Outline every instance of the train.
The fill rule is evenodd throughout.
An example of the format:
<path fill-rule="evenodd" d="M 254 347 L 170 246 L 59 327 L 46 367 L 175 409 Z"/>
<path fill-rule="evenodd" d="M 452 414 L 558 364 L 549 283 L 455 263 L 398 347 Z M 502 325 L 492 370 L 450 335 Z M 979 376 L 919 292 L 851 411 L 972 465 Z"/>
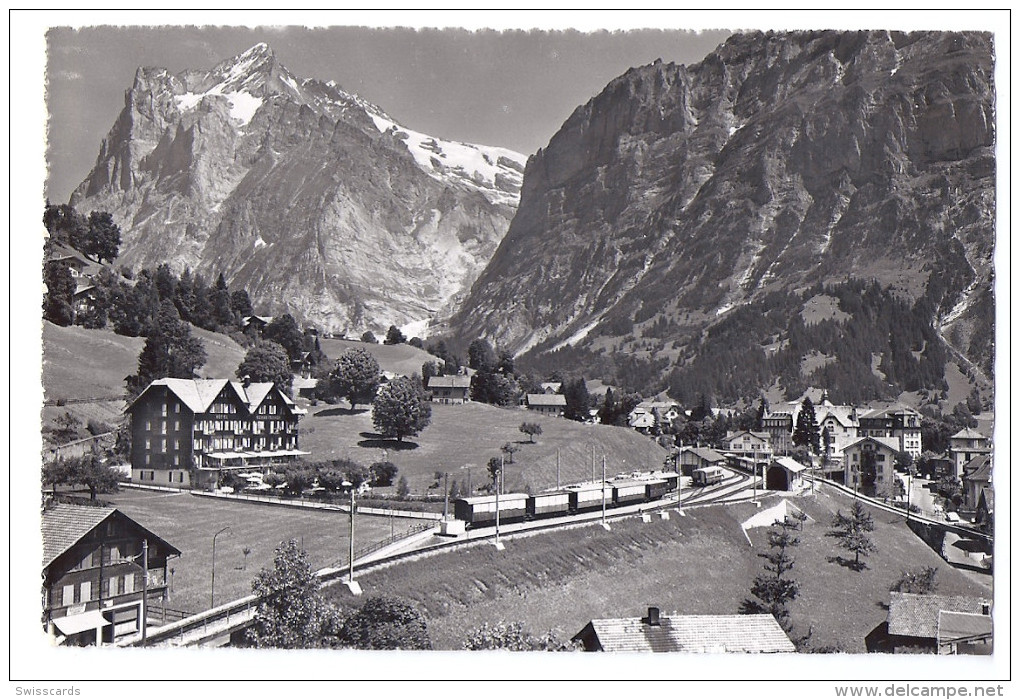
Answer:
<path fill-rule="evenodd" d="M 607 509 L 636 504 L 657 501 L 678 490 L 679 475 L 674 472 L 661 472 L 642 476 L 620 477 L 606 483 L 598 482 L 571 485 L 558 490 L 531 495 L 520 493 L 499 494 L 499 523 L 521 522 L 544 518 L 559 517 L 602 509 L 604 503 Z M 496 495 L 457 498 L 453 501 L 455 518 L 464 522 L 467 528 L 489 527 L 495 525 L 496 513 Z"/>
<path fill-rule="evenodd" d="M 694 486 L 706 486 L 722 482 L 726 475 L 725 471 L 719 467 L 712 467 L 695 468 L 692 473 Z"/>

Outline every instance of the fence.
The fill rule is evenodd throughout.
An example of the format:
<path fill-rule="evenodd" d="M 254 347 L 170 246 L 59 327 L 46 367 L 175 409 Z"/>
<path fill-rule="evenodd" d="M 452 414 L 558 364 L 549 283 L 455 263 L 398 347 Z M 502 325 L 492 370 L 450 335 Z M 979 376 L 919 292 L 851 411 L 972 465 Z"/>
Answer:
<path fill-rule="evenodd" d="M 296 498 L 286 498 L 278 496 L 251 494 L 234 494 L 193 490 L 192 493 L 197 496 L 252 502 L 275 505 L 323 510 L 332 510 L 345 513 L 350 511 L 350 506 L 346 504 L 332 503 L 300 497 Z M 411 511 L 369 507 L 356 505 L 356 513 L 438 521 L 442 519 L 442 514 L 422 511 Z"/>

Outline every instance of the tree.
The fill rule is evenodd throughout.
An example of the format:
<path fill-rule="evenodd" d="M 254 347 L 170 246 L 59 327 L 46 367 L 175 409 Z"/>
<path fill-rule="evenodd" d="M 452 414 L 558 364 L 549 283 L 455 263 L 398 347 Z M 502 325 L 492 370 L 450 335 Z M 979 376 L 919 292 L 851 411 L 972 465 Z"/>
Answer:
<path fill-rule="evenodd" d="M 402 332 L 394 325 L 391 325 L 388 330 L 383 344 L 390 345 L 402 344 L 406 342 L 406 338 Z"/>
<path fill-rule="evenodd" d="M 430 650 L 432 646 L 425 617 L 415 606 L 399 598 L 388 596 L 375 596 L 367 599 L 361 608 L 347 618 L 340 629 L 337 638 L 337 646 L 366 650 Z"/>
<path fill-rule="evenodd" d="M 339 627 L 339 615 L 335 608 L 324 601 L 319 590 L 319 584 L 313 573 L 305 552 L 300 549 L 296 540 L 290 540 L 276 548 L 273 569 L 263 568 L 252 582 L 252 592 L 259 600 L 252 627 L 247 632 L 248 639 L 255 646 L 261 648 L 307 648 L 323 646 L 326 637 L 334 637 Z"/>
<path fill-rule="evenodd" d="M 900 578 L 890 587 L 890 591 L 919 594 L 931 594 L 936 592 L 939 583 L 936 579 L 938 568 L 933 566 L 927 566 L 915 571 L 903 571 Z"/>
<path fill-rule="evenodd" d="M 914 468 L 914 458 L 912 454 L 906 451 L 897 451 L 897 452 L 894 458 L 894 468 L 899 471 L 913 475 L 915 473 Z"/>
<path fill-rule="evenodd" d="M 490 479 L 494 484 L 498 483 L 499 472 L 503 467 L 503 460 L 499 457 L 491 457 L 487 463 L 487 470 Z"/>
<path fill-rule="evenodd" d="M 521 622 L 491 624 L 487 622 L 472 631 L 462 644 L 465 650 L 479 651 L 484 650 L 529 651 L 579 651 L 579 645 L 572 641 L 561 639 L 553 630 L 537 637 L 525 631 Z"/>
<path fill-rule="evenodd" d="M 804 516 L 793 518 L 787 516 L 781 521 L 776 521 L 769 531 L 768 537 L 769 551 L 757 555 L 765 560 L 763 567 L 765 571 L 756 576 L 750 590 L 755 599 L 745 599 L 740 608 L 741 614 L 754 614 L 767 613 L 772 615 L 785 629 L 789 630 L 789 614 L 788 605 L 799 596 L 799 584 L 787 575 L 794 567 L 794 560 L 790 550 L 800 544 L 799 537 L 794 536 L 793 531 L 798 525 L 798 521 L 803 522 Z"/>
<path fill-rule="evenodd" d="M 68 411 L 64 411 L 64 413 L 54 419 L 54 424 L 49 430 L 52 441 L 58 445 L 66 444 L 83 438 L 87 435 L 86 430 L 81 420 Z"/>
<path fill-rule="evenodd" d="M 192 336 L 188 324 L 181 321 L 173 304 L 165 300 L 161 305 L 154 326 L 150 331 L 139 357 L 137 374 L 127 377 L 128 390 L 133 394 L 138 394 L 155 379 L 168 377 L 189 379 L 194 377 L 198 368 L 206 363 L 206 354 L 202 342 Z"/>
<path fill-rule="evenodd" d="M 618 409 L 614 393 L 611 388 L 607 388 L 602 405 L 599 409 L 599 419 L 602 424 L 607 425 L 614 425 L 618 414 Z"/>
<path fill-rule="evenodd" d="M 247 291 L 242 289 L 232 292 L 230 296 L 230 307 L 231 311 L 241 318 L 254 315 L 254 310 Z"/>
<path fill-rule="evenodd" d="M 470 390 L 471 400 L 478 402 L 501 406 L 513 406 L 517 401 L 519 390 L 517 383 L 511 378 L 497 371 L 486 371 L 477 371 L 471 379 Z"/>
<path fill-rule="evenodd" d="M 217 277 L 209 297 L 211 308 L 212 318 L 217 326 L 230 326 L 235 324 L 234 312 L 232 309 L 232 299 L 226 281 L 222 272 L 220 272 Z"/>
<path fill-rule="evenodd" d="M 507 455 L 507 461 L 509 464 L 513 464 L 513 456 L 515 452 L 519 451 L 520 448 L 510 442 L 506 442 L 501 448 L 502 452 Z"/>
<path fill-rule="evenodd" d="M 76 288 L 74 279 L 67 264 L 60 261 L 47 261 L 44 266 L 43 275 L 43 280 L 46 286 L 43 304 L 43 317 L 52 323 L 62 326 L 71 326 L 74 320 L 73 298 Z"/>
<path fill-rule="evenodd" d="M 491 345 L 485 339 L 477 339 L 468 346 L 468 363 L 469 367 L 480 372 L 490 372 L 496 369 L 498 362 L 497 356 Z"/>
<path fill-rule="evenodd" d="M 854 554 L 855 558 L 851 566 L 858 572 L 867 566 L 860 561 L 861 556 L 866 556 L 877 549 L 867 533 L 874 530 L 873 518 L 863 505 L 860 500 L 855 499 L 849 513 L 845 515 L 840 511 L 833 517 L 832 524 L 833 529 L 828 535 L 837 538 L 840 547 Z"/>
<path fill-rule="evenodd" d="M 535 437 L 542 434 L 543 431 L 541 425 L 537 423 L 524 422 L 519 426 L 519 431 L 529 436 L 530 442 L 535 443 Z"/>
<path fill-rule="evenodd" d="M 410 346 L 420 349 L 424 349 L 424 344 L 423 340 L 419 337 L 412 337 L 408 342 Z"/>
<path fill-rule="evenodd" d="M 798 415 L 796 425 L 793 432 L 792 439 L 793 444 L 804 446 L 816 454 L 819 450 L 819 428 L 817 423 L 813 404 L 809 397 L 805 397 Z"/>
<path fill-rule="evenodd" d="M 563 388 L 566 404 L 564 411 L 564 417 L 577 421 L 586 421 L 589 417 L 588 413 L 590 401 L 586 383 L 583 377 L 580 377 L 574 381 L 566 383 Z"/>
<path fill-rule="evenodd" d="M 48 486 L 52 488 L 52 492 L 55 497 L 57 491 L 57 486 L 69 483 L 68 478 L 70 471 L 66 459 L 57 459 L 52 461 L 44 463 L 42 469 L 42 484 L 44 488 Z"/>
<path fill-rule="evenodd" d="M 372 486 L 391 486 L 398 472 L 398 467 L 390 461 L 381 461 L 373 463 L 369 468 L 372 476 Z"/>
<path fill-rule="evenodd" d="M 293 377 L 285 348 L 273 341 L 262 341 L 249 349 L 234 375 L 241 379 L 247 378 L 253 382 L 272 382 L 290 397 L 292 390 Z"/>
<path fill-rule="evenodd" d="M 116 492 L 119 488 L 121 473 L 106 463 L 98 452 L 93 451 L 79 457 L 73 457 L 62 460 L 64 464 L 50 472 L 50 478 L 55 474 L 63 474 L 63 481 L 58 483 L 85 486 L 90 491 L 90 499 L 95 501 L 97 494 Z"/>
<path fill-rule="evenodd" d="M 372 331 L 367 331 L 362 334 L 361 339 L 363 343 L 375 344 L 379 342 Z"/>
<path fill-rule="evenodd" d="M 100 261 L 112 262 L 118 257 L 121 240 L 121 228 L 114 222 L 111 213 L 101 211 L 93 211 L 88 218 L 88 231 L 85 245 L 82 251 Z"/>
<path fill-rule="evenodd" d="M 377 431 L 386 437 L 395 437 L 399 443 L 405 436 L 415 436 L 431 423 L 431 403 L 421 384 L 419 376 L 414 375 L 410 378 L 404 377 L 396 377 L 380 391 L 373 402 L 373 423 Z"/>
<path fill-rule="evenodd" d="M 690 421 L 702 421 L 712 416 L 712 411 L 711 400 L 705 393 L 699 394 L 697 402 L 690 415 Z"/>
<path fill-rule="evenodd" d="M 764 429 L 764 418 L 768 415 L 769 407 L 768 402 L 764 396 L 761 396 L 758 408 L 755 416 L 753 430 L 759 431 Z"/>
<path fill-rule="evenodd" d="M 350 348 L 342 353 L 338 359 L 334 368 L 330 375 L 331 390 L 334 395 L 346 398 L 350 402 L 352 412 L 358 403 L 366 403 L 372 400 L 376 393 L 380 382 L 381 372 L 378 362 L 370 353 L 362 348 Z"/>
<path fill-rule="evenodd" d="M 402 475 L 398 481 L 397 486 L 397 494 L 398 498 L 402 500 L 407 498 L 410 493 L 410 489 L 406 477 Z"/>
<path fill-rule="evenodd" d="M 289 360 L 293 361 L 299 359 L 303 351 L 304 341 L 304 335 L 294 318 L 289 314 L 285 314 L 275 317 L 265 328 L 263 332 L 263 338 L 277 342 L 286 350 Z"/>

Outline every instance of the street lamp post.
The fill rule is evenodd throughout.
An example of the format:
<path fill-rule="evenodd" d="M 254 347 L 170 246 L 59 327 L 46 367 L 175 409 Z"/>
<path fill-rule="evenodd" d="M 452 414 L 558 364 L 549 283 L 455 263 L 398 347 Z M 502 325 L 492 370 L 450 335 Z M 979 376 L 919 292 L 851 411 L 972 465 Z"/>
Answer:
<path fill-rule="evenodd" d="M 604 454 L 602 462 L 602 516 L 601 525 L 606 531 L 611 529 L 609 525 L 606 521 L 606 458 Z"/>
<path fill-rule="evenodd" d="M 215 607 L 215 566 L 216 544 L 216 538 L 224 532 L 231 528 L 228 526 L 219 530 L 213 535 L 212 544 L 212 561 L 211 584 L 210 608 Z"/>
<path fill-rule="evenodd" d="M 499 499 L 500 493 L 500 481 L 503 469 L 503 459 L 501 455 L 500 463 L 500 467 L 495 476 L 496 497 L 495 500 L 495 541 L 494 545 L 497 550 L 502 550 L 505 549 L 499 539 L 500 511 Z"/>
<path fill-rule="evenodd" d="M 350 530 L 348 580 L 346 585 L 351 594 L 358 595 L 362 592 L 360 586 L 354 579 L 354 566 L 355 552 L 354 545 L 355 495 L 355 490 L 352 482 L 346 480 L 342 482 L 342 486 L 349 489 L 350 495 Z"/>

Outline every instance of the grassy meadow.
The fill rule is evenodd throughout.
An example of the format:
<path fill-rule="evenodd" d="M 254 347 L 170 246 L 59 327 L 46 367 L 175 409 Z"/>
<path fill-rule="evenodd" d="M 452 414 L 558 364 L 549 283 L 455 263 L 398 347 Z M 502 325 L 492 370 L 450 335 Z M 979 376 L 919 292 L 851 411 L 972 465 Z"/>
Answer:
<path fill-rule="evenodd" d="M 360 348 L 368 351 L 376 359 L 382 370 L 408 376 L 415 374 L 421 375 L 423 364 L 428 361 L 438 361 L 435 357 L 425 351 L 406 344 L 386 345 L 382 343 L 366 343 L 354 340 L 320 338 L 320 348 L 333 362 L 345 351 L 352 348 Z"/>
<path fill-rule="evenodd" d="M 737 612 L 764 560 L 756 555 L 765 551 L 767 528 L 750 530 L 751 547 L 739 525 L 757 511 L 751 504 L 689 508 L 687 516 L 644 523 L 636 517 L 614 523 L 611 533 L 596 526 L 505 539 L 506 549 L 502 553 L 486 543 L 401 564 L 361 576 L 366 594 L 390 594 L 412 600 L 426 612 L 435 649 L 459 649 L 468 632 L 486 622 L 519 621 L 535 635 L 550 630 L 569 638 L 593 618 L 642 616 L 649 605 L 686 614 L 731 614 Z M 904 570 L 937 565 L 940 593 L 990 596 L 990 578 L 953 569 L 905 527 L 902 517 L 876 512 L 874 540 L 879 550 L 867 558 L 868 568 L 857 573 L 829 559 L 842 553 L 828 533 L 833 513 L 849 508 L 850 498 L 824 491 L 791 499 L 812 518 L 800 533 L 801 545 L 793 550 L 793 578 L 800 583 L 800 597 L 789 607 L 796 633 L 812 631 L 811 644 L 856 653 L 865 652 L 864 637 L 885 619 L 889 587 Z M 332 587 L 330 595 L 342 600 L 342 592 Z M 762 507 L 774 504 L 779 498 L 771 497 Z"/>
<path fill-rule="evenodd" d="M 207 609 L 210 603 L 213 535 L 223 527 L 231 528 L 216 538 L 216 603 L 221 604 L 251 594 L 250 582 L 262 567 L 272 567 L 275 548 L 283 541 L 295 539 L 306 552 L 314 570 L 347 560 L 349 549 L 349 515 L 336 511 L 318 511 L 261 504 L 217 500 L 195 496 L 185 492 L 156 492 L 124 489 L 101 497 L 182 551 L 182 557 L 170 561 L 169 566 L 174 569 L 173 586 L 169 607 L 195 612 Z M 392 533 L 406 532 L 416 520 L 395 519 L 361 514 L 356 517 L 355 549 L 389 538 Z M 246 546 L 251 550 L 246 558 L 242 552 Z"/>
<path fill-rule="evenodd" d="M 501 408 L 479 403 L 459 405 L 432 404 L 432 424 L 419 435 L 400 442 L 380 439 L 372 424 L 371 413 L 367 406 L 360 406 L 352 413 L 344 402 L 339 406 L 308 406 L 309 413 L 300 421 L 300 449 L 311 451 L 313 460 L 347 457 L 366 464 L 385 458 L 396 464 L 414 493 L 426 493 L 436 471 L 449 472 L 450 479 L 466 486 L 470 474 L 471 486 L 476 488 L 488 478 L 486 468 L 489 459 L 501 455 L 500 447 L 509 442 L 518 448 L 511 463 L 507 462 L 506 488 L 510 490 L 545 489 L 556 485 L 557 450 L 559 454 L 561 485 L 592 477 L 592 445 L 595 451 L 597 476 L 601 476 L 602 454 L 606 455 L 608 474 L 659 468 L 668 454 L 648 438 L 630 429 L 615 426 L 587 425 L 557 417 L 545 417 L 521 408 Z M 524 421 L 540 423 L 543 431 L 533 444 L 518 428 Z"/>

